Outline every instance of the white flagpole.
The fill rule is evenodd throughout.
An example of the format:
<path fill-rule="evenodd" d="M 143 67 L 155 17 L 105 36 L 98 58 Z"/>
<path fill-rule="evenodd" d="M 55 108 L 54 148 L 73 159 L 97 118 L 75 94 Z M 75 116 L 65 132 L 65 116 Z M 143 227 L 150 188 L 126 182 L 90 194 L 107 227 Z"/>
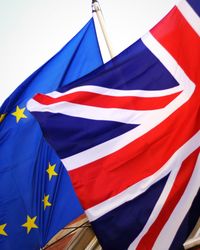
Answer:
<path fill-rule="evenodd" d="M 107 46 L 111 59 L 114 57 L 114 53 L 112 49 L 110 41 L 105 27 L 105 23 L 102 13 L 100 6 L 97 0 L 92 0 L 92 10 L 95 14 L 96 13 L 98 20 L 99 23 L 105 40 Z"/>

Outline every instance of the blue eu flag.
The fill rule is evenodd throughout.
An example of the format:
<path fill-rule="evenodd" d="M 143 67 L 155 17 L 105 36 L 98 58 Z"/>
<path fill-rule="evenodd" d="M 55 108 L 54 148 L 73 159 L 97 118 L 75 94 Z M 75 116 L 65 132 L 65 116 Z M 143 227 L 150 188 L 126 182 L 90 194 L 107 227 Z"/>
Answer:
<path fill-rule="evenodd" d="M 83 211 L 75 194 L 68 176 L 67 172 L 55 153 L 43 138 L 39 125 L 25 107 L 27 101 L 38 92 L 46 93 L 65 85 L 79 78 L 93 70 L 102 64 L 102 59 L 96 35 L 93 18 L 82 29 L 65 47 L 21 84 L 7 99 L 0 109 L 0 249 L 18 250 L 28 250 L 38 249 L 43 246 L 62 228 L 68 223 L 79 216 Z"/>

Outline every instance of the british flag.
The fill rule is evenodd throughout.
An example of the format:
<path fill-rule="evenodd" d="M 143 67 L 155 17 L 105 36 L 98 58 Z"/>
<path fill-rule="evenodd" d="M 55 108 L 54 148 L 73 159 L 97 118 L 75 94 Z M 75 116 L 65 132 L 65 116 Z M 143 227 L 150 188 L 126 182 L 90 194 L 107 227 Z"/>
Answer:
<path fill-rule="evenodd" d="M 28 108 L 38 120 L 48 141 L 56 150 L 69 173 L 76 192 L 103 248 L 107 250 L 142 249 L 181 249 L 183 243 L 200 215 L 200 96 L 200 2 L 196 0 L 182 1 L 174 7 L 166 17 L 147 34 L 111 61 L 83 78 L 59 90 L 46 95 L 38 94 L 28 104 Z"/>

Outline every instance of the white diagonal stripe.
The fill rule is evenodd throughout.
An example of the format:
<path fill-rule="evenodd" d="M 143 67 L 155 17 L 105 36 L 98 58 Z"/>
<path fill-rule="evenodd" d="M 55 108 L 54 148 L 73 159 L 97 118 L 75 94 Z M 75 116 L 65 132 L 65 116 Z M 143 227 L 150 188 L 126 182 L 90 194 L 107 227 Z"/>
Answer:
<path fill-rule="evenodd" d="M 189 85 L 194 88 L 195 85 L 191 81 L 187 75 L 185 73 L 183 69 L 179 66 L 177 62 L 167 50 L 156 40 L 150 32 L 148 32 L 142 39 L 142 40 L 146 47 L 150 49 L 150 50 L 161 62 L 165 67 L 171 74 L 176 80 L 183 88 Z"/>
<path fill-rule="evenodd" d="M 175 168 L 171 173 L 163 191 L 152 212 L 148 220 L 143 229 L 134 241 L 129 247 L 130 250 L 138 248 L 137 247 L 137 246 L 142 238 L 148 231 L 151 226 L 155 221 L 159 214 L 162 209 L 162 204 L 164 204 L 170 192 L 176 177 L 178 173 L 179 168 Z M 191 153 L 200 146 L 200 130 L 196 135 L 192 137 L 189 142 L 190 144 L 192 141 L 192 145 L 190 145 L 191 148 L 192 146 L 194 150 L 191 150 Z M 161 245 L 159 240 L 159 247 L 158 245 L 154 248 L 152 248 L 157 250 L 161 249 L 165 250 L 169 249 L 169 245 L 166 244 L 166 237 L 164 241 L 165 243 L 166 248 L 161 248 L 162 245 L 163 247 L 163 240 Z M 198 179 L 198 187 L 200 186 L 199 179 L 200 170 L 197 162 L 196 168 L 198 169 L 199 173 L 196 179 L 196 183 Z M 192 201 L 193 201 L 194 197 L 192 194 L 188 202 Z M 174 237 L 175 234 L 171 233 L 171 232 L 169 229 L 171 235 Z M 191 176 L 194 176 L 194 172 L 193 175 Z M 175 226 L 178 227 L 178 225 Z M 185 201 L 186 202 L 187 204 L 187 201 Z M 176 225 L 176 220 L 175 223 Z M 166 236 L 166 231 L 165 234 Z"/>
<path fill-rule="evenodd" d="M 161 90 L 153 90 L 155 91 L 147 90 L 149 91 L 141 90 L 121 90 L 108 88 L 97 86 L 91 85 L 87 85 L 85 86 L 76 87 L 72 89 L 71 89 L 66 92 L 63 93 L 55 91 L 47 94 L 46 95 L 51 97 L 56 98 L 64 96 L 70 94 L 78 92 L 87 92 L 105 95 L 117 97 L 127 96 L 128 97 L 135 97 L 133 96 L 140 97 L 160 97 L 170 95 L 179 92 L 183 90 L 183 87 L 180 85 L 169 89 Z"/>
<path fill-rule="evenodd" d="M 160 250 L 163 245 L 163 242 L 165 242 L 165 250 L 169 249 L 170 246 L 173 241 L 174 237 L 176 234 L 181 224 L 190 208 L 195 197 L 200 187 L 200 181 L 199 183 L 200 177 L 200 154 L 199 156 L 196 163 L 195 168 L 188 184 L 185 191 L 177 205 L 168 220 L 165 224 L 159 235 L 159 236 L 154 244 L 153 249 L 156 250 Z M 168 237 L 166 237 L 166 234 L 168 234 Z"/>
<path fill-rule="evenodd" d="M 181 1 L 177 6 L 177 7 L 187 21 L 198 35 L 200 36 L 200 18 L 192 8 L 187 1 Z"/>
<path fill-rule="evenodd" d="M 73 103 L 69 102 L 60 102 L 48 105 L 42 104 L 33 99 L 29 101 L 27 105 L 28 109 L 32 112 L 36 111 L 45 112 L 57 113 L 71 116 L 75 117 L 88 119 L 95 120 L 108 121 L 112 121 L 119 122 L 127 124 L 140 124 L 145 122 L 152 118 L 152 116 L 159 115 L 162 109 L 146 111 L 146 110 L 143 111 L 129 110 L 114 108 L 103 108 L 97 107 L 78 104 Z"/>

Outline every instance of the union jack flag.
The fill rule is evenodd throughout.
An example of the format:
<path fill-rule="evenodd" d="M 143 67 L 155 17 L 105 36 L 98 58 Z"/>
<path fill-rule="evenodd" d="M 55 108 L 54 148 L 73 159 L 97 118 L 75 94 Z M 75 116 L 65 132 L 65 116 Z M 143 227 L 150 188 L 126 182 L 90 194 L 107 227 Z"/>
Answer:
<path fill-rule="evenodd" d="M 103 248 L 107 250 L 142 249 L 180 249 L 197 220 L 200 212 L 200 114 L 200 4 L 198 0 L 182 1 L 174 7 L 166 17 L 147 34 L 111 61 L 79 80 L 59 90 L 46 95 L 38 94 L 28 104 L 28 108 L 38 120 L 48 141 L 56 150 L 69 173 L 76 192 Z"/>

